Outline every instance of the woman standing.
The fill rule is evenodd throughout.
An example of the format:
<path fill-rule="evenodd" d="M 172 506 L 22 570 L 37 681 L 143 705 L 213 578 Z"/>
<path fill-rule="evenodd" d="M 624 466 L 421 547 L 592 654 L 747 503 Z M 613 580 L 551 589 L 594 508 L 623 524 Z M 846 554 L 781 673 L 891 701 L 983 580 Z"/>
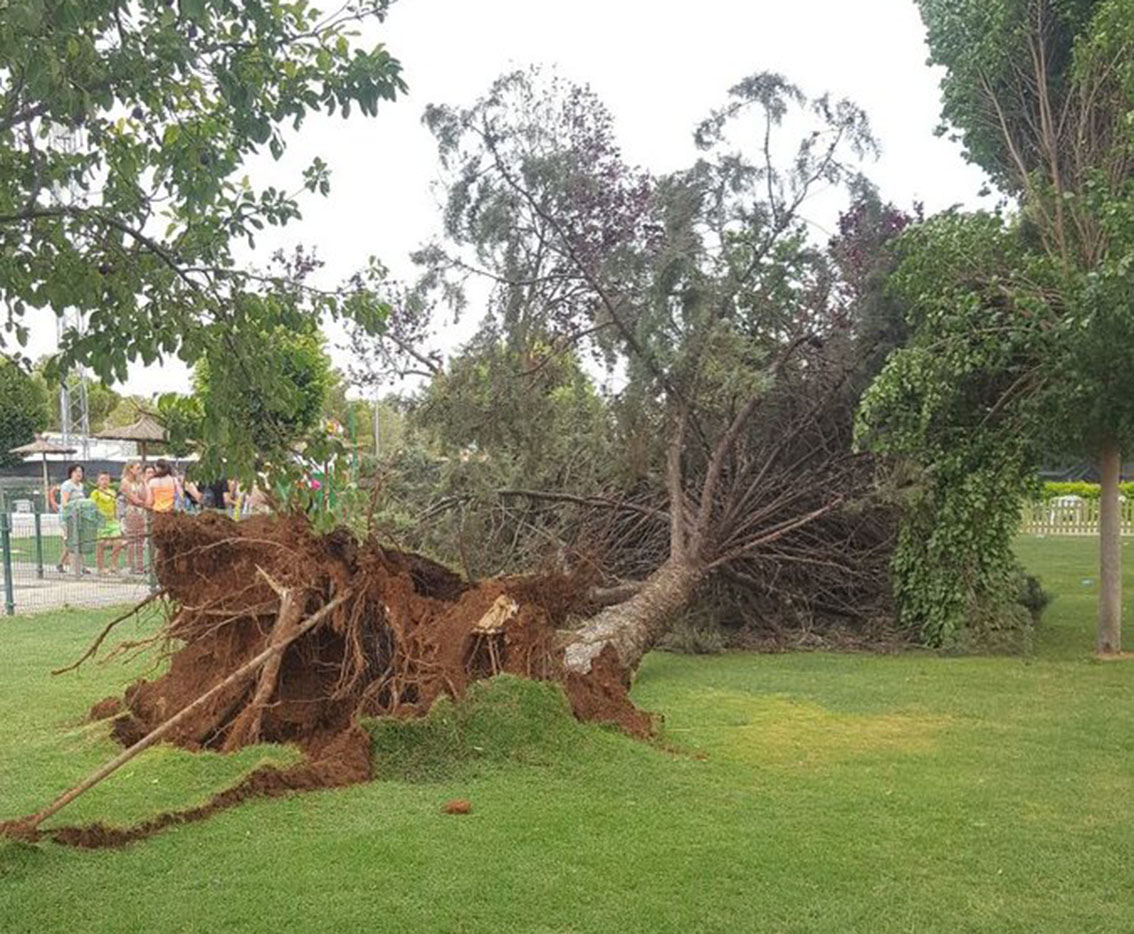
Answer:
<path fill-rule="evenodd" d="M 165 459 L 157 461 L 154 467 L 154 474 L 147 484 L 147 508 L 156 513 L 166 513 L 173 512 L 179 495 L 179 485 L 173 474 L 171 466 Z"/>
<path fill-rule="evenodd" d="M 144 574 L 144 563 L 146 516 L 146 486 L 141 476 L 139 463 L 134 462 L 125 465 L 120 486 L 120 495 L 123 500 L 123 524 L 126 540 L 127 566 L 130 571 L 137 574 Z"/>
<path fill-rule="evenodd" d="M 62 554 L 57 567 L 58 571 L 63 572 L 72 558 L 72 554 L 68 546 L 68 524 L 72 510 L 68 511 L 65 507 L 85 497 L 85 489 L 83 483 L 84 468 L 77 464 L 72 464 L 67 467 L 67 479 L 60 485 L 58 505 L 63 544 Z M 75 549 L 79 548 L 77 540 Z"/>

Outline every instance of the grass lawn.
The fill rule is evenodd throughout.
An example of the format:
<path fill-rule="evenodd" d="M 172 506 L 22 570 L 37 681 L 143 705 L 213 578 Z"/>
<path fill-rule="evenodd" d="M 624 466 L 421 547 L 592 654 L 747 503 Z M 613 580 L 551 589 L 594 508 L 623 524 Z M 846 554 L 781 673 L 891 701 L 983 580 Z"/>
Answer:
<path fill-rule="evenodd" d="M 12 556 L 12 561 L 27 563 L 36 561 L 36 546 L 35 539 L 30 537 L 11 538 Z M 52 567 L 59 562 L 62 551 L 62 537 L 54 534 L 44 534 L 42 538 L 43 559 L 45 567 Z"/>
<path fill-rule="evenodd" d="M 433 744 L 409 772 L 362 786 L 246 805 L 114 852 L 0 842 L 0 931 L 643 931 L 911 931 L 1130 932 L 1134 919 L 1134 661 L 1093 661 L 1094 545 L 1085 539 L 1022 541 L 1023 559 L 1057 594 L 1032 658 L 950 658 L 920 652 L 892 657 L 827 653 L 693 657 L 654 653 L 644 664 L 634 692 L 640 705 L 665 714 L 665 739 L 679 754 L 531 709 L 527 732 L 497 723 L 446 723 L 464 754 L 447 759 Z M 78 656 L 108 616 L 72 613 L 0 621 L 0 817 L 32 811 L 115 751 L 102 726 L 81 723 L 89 703 L 120 689 L 141 667 L 96 666 L 53 680 L 46 670 Z M 124 821 L 200 801 L 261 760 L 287 761 L 289 750 L 259 746 L 231 757 L 152 749 L 64 812 L 65 819 Z M 470 816 L 443 816 L 439 806 L 454 796 L 472 801 Z M 383 734 L 381 749 L 406 748 L 405 727 Z"/>

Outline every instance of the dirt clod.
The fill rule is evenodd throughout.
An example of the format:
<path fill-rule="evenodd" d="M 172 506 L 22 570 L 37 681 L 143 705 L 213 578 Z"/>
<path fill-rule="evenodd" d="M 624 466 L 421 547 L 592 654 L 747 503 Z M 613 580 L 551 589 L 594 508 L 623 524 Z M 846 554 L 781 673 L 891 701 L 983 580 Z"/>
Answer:
<path fill-rule="evenodd" d="M 103 699 L 92 706 L 88 714 L 88 720 L 93 721 L 101 720 L 116 716 L 122 712 L 125 707 L 121 698 L 116 696 L 111 696 Z"/>
<path fill-rule="evenodd" d="M 453 799 L 446 803 L 442 808 L 443 813 L 454 815 L 465 815 L 471 813 L 472 809 L 471 803 L 466 799 Z"/>

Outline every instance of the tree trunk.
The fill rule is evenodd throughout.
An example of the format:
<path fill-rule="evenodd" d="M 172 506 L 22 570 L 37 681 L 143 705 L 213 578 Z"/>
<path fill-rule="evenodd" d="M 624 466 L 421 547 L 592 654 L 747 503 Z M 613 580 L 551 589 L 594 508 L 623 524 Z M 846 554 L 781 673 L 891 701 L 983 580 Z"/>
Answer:
<path fill-rule="evenodd" d="M 1121 616 L 1122 602 L 1121 552 L 1119 486 L 1121 455 L 1116 444 L 1109 439 L 1103 443 L 1100 454 L 1101 480 L 1100 513 L 1100 576 L 1099 615 L 1097 635 L 1097 652 L 1101 655 L 1118 654 L 1121 650 Z"/>
<path fill-rule="evenodd" d="M 568 670 L 585 673 L 590 670 L 592 660 L 608 645 L 614 648 L 622 665 L 629 671 L 635 670 L 642 659 L 663 633 L 673 617 L 687 606 L 693 597 L 701 576 L 699 567 L 690 562 L 670 559 L 650 576 L 636 594 L 624 602 L 604 609 L 585 623 L 572 637 L 565 650 L 565 663 Z"/>

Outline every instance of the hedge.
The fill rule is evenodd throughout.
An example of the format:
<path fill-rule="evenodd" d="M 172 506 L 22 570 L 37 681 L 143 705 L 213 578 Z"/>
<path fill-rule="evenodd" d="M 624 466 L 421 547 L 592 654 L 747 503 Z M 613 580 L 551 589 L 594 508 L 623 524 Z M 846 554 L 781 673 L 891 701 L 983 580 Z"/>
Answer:
<path fill-rule="evenodd" d="M 1072 481 L 1058 482 L 1052 481 L 1043 483 L 1042 496 L 1044 502 L 1063 496 L 1077 496 L 1087 500 L 1095 500 L 1099 499 L 1101 489 L 1099 484 L 1082 481 Z M 1134 496 L 1134 482 L 1120 483 L 1120 495 L 1128 499 Z"/>

